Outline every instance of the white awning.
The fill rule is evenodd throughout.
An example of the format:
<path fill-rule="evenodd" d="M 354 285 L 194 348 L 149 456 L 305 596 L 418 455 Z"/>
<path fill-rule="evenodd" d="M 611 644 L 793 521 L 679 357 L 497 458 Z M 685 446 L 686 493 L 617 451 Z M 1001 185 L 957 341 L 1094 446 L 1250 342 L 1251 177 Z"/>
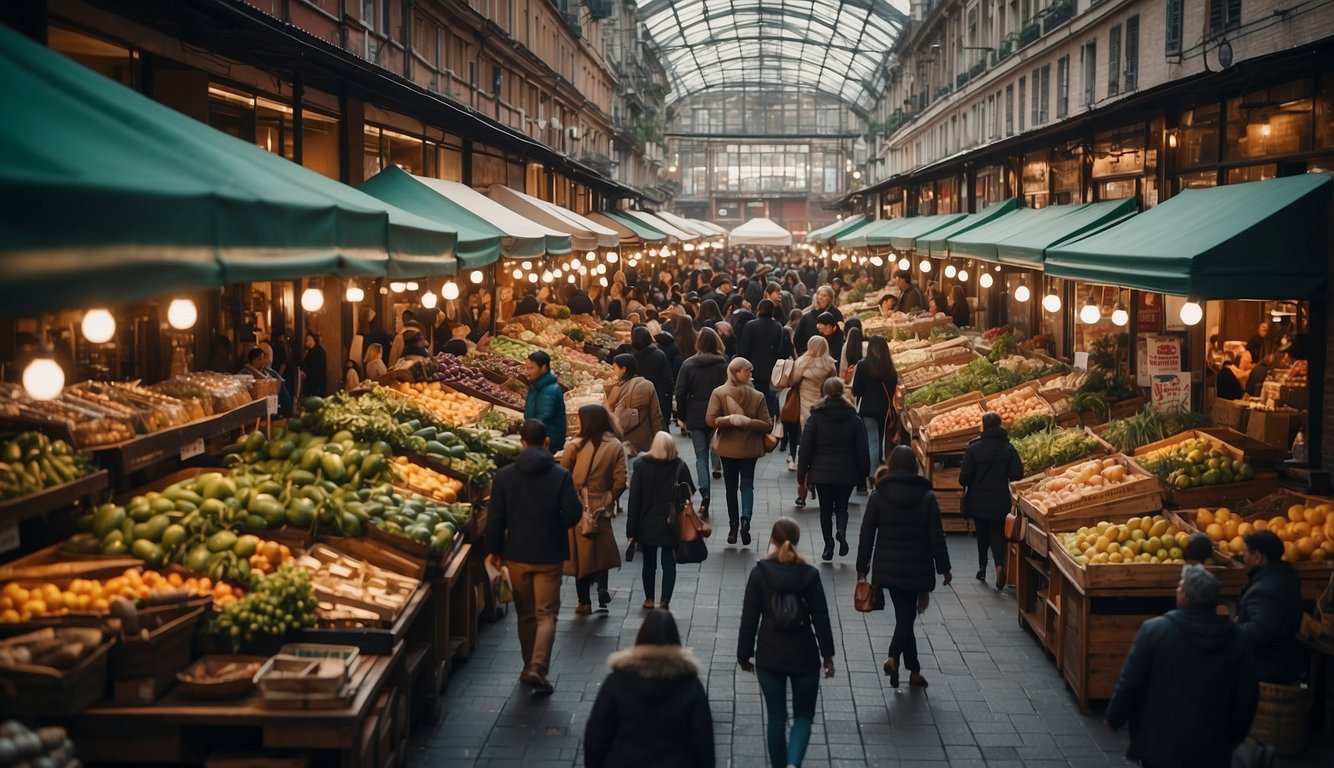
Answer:
<path fill-rule="evenodd" d="M 711 238 L 715 234 L 698 223 L 691 220 L 666 211 L 659 211 L 653 214 L 684 231 L 692 233 L 700 237 Z"/>
<path fill-rule="evenodd" d="M 488 191 L 489 197 L 510 209 L 540 224 L 558 230 L 570 232 L 574 251 L 592 251 L 600 248 L 614 248 L 619 244 L 620 236 L 617 232 L 570 210 L 499 184 L 492 184 Z"/>
<path fill-rule="evenodd" d="M 759 217 L 750 220 L 732 230 L 729 238 L 732 245 L 749 245 L 791 247 L 792 242 L 792 234 L 768 218 Z"/>
<path fill-rule="evenodd" d="M 554 229 L 532 220 L 520 214 L 461 183 L 425 177 L 414 177 L 421 182 L 488 223 L 506 235 L 519 241 L 536 241 L 542 243 L 547 253 L 557 255 L 569 253 L 571 249 L 571 236 L 568 231 Z M 510 255 L 511 249 L 505 248 L 505 255 Z"/>
<path fill-rule="evenodd" d="M 683 230 L 653 214 L 642 211 L 628 210 L 623 212 L 682 242 L 689 242 L 700 238 L 700 236 Z"/>

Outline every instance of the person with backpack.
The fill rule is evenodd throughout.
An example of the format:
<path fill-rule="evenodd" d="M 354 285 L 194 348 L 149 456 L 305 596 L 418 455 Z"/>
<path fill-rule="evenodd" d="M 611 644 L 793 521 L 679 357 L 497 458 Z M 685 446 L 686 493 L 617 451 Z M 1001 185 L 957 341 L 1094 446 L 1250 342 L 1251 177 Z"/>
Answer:
<path fill-rule="evenodd" d="M 983 434 L 969 442 L 964 453 L 958 481 L 965 491 L 962 512 L 973 520 L 976 533 L 979 565 L 976 578 L 985 583 L 988 549 L 996 567 L 995 588 L 1000 591 L 1005 585 L 1005 562 L 1007 542 L 1004 535 L 1004 522 L 1012 507 L 1009 484 L 1023 477 L 1022 460 L 1012 444 L 998 414 L 988 411 L 982 418 Z"/>
<path fill-rule="evenodd" d="M 935 573 L 940 573 L 946 586 L 952 579 L 949 555 L 938 504 L 929 480 L 918 474 L 916 455 L 910 447 L 901 445 L 891 450 L 888 469 L 878 476 L 875 492 L 869 496 L 861 527 L 856 563 L 858 581 L 866 580 L 869 572 L 872 587 L 887 590 L 895 613 L 895 629 L 883 669 L 893 688 L 899 685 L 900 657 L 910 672 L 910 685 L 926 687 L 928 682 L 921 674 L 914 633 L 914 623 L 922 596 L 935 588 Z"/>
<path fill-rule="evenodd" d="M 835 674 L 833 637 L 826 598 L 818 570 L 803 560 L 796 550 L 802 532 L 797 521 L 784 516 L 773 523 L 768 555 L 754 566 L 746 583 L 738 648 L 738 662 L 743 671 L 756 673 L 766 707 L 768 721 L 766 729 L 769 756 L 772 767 L 800 766 L 809 743 L 816 704 L 821 666 L 827 679 Z M 787 732 L 787 687 L 792 687 L 793 719 L 790 736 Z"/>

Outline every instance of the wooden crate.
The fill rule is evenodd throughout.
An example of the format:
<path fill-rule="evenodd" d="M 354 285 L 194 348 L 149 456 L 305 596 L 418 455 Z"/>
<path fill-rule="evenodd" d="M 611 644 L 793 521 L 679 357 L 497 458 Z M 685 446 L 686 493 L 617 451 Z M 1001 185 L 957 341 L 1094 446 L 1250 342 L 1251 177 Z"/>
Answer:
<path fill-rule="evenodd" d="M 1036 382 L 1030 381 L 1000 392 L 984 396 L 983 410 L 993 410 L 992 403 L 1008 396 L 1025 391 L 1032 393 L 1033 398 L 1043 405 L 1044 409 L 1040 415 L 1046 415 L 1055 420 L 1056 412 L 1049 401 L 1040 394 L 1040 385 Z M 1007 428 L 1013 425 L 1013 422 L 1006 422 L 1002 424 Z"/>
<path fill-rule="evenodd" d="M 1276 516 L 1286 516 L 1286 509 L 1295 504 L 1303 504 L 1308 506 L 1327 504 L 1334 510 L 1334 499 L 1302 493 L 1287 489 L 1281 489 L 1248 505 L 1241 507 L 1238 511 L 1246 521 L 1251 521 L 1262 517 L 1267 519 Z M 1304 561 L 1292 563 L 1301 583 L 1303 600 L 1317 600 L 1328 586 L 1334 573 L 1334 561 L 1327 560 L 1319 562 Z"/>
<path fill-rule="evenodd" d="M 942 514 L 942 526 L 945 533 L 973 533 L 974 527 L 972 519 L 961 515 L 953 514 Z"/>
<path fill-rule="evenodd" d="M 1068 468 L 1077 466 L 1092 459 L 1084 459 L 1047 470 L 1011 484 L 1011 493 L 1022 513 L 1045 530 L 1050 530 L 1053 521 L 1084 524 L 1121 517 L 1125 519 L 1140 514 L 1159 511 L 1162 507 L 1159 485 L 1156 478 L 1150 475 L 1131 459 L 1117 453 L 1114 457 L 1134 479 L 1074 501 L 1043 508 L 1026 498 L 1025 493 L 1044 478 L 1060 475 Z"/>
<path fill-rule="evenodd" d="M 984 400 L 981 392 L 969 392 L 932 405 L 909 408 L 904 411 L 905 417 L 909 419 L 914 431 L 922 431 L 936 415 L 970 404 L 980 403 Z"/>
<path fill-rule="evenodd" d="M 1081 713 L 1087 713 L 1089 700 L 1111 699 L 1123 663 L 1136 634 L 1144 622 L 1161 614 L 1154 613 L 1134 614 L 1101 614 L 1094 610 L 1091 599 L 1072 590 L 1063 595 L 1063 612 L 1061 617 L 1060 668 L 1078 703 Z"/>
<path fill-rule="evenodd" d="M 1079 565 L 1058 541 L 1055 534 L 1051 534 L 1049 552 L 1052 563 L 1076 589 L 1085 594 L 1095 594 L 1099 592 L 1123 594 L 1152 594 L 1163 592 L 1174 594 L 1183 566 L 1179 564 L 1159 564 L 1141 563 L 1127 564 Z M 1221 581 L 1236 584 L 1236 568 L 1229 565 L 1206 567 Z"/>
<path fill-rule="evenodd" d="M 1222 506 L 1234 506 L 1241 502 L 1257 500 L 1278 490 L 1278 476 L 1272 472 L 1257 472 L 1252 480 L 1183 489 L 1173 487 L 1163 480 L 1159 480 L 1163 497 L 1169 506 L 1179 508 Z M 1248 461 L 1248 456 L 1244 450 L 1213 433 L 1197 430 L 1189 430 L 1177 435 L 1142 446 L 1133 453 L 1136 460 L 1142 460 L 1174 447 L 1187 440 L 1203 440 L 1233 460 Z"/>
<path fill-rule="evenodd" d="M 939 490 L 934 491 L 942 515 L 960 515 L 962 511 L 963 492 L 961 490 L 957 491 L 952 491 Z"/>

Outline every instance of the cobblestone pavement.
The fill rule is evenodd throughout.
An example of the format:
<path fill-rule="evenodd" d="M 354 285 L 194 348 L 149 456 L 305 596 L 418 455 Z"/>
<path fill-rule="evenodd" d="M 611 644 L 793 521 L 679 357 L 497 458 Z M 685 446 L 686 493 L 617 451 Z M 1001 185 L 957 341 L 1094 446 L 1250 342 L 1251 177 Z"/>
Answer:
<path fill-rule="evenodd" d="M 820 568 L 834 623 L 837 676 L 821 682 L 820 699 L 806 766 L 910 766 L 971 767 L 1124 765 L 1125 736 L 1109 732 L 1097 711 L 1081 715 L 1066 685 L 1035 639 L 1018 626 L 1013 599 L 974 579 L 976 549 L 970 536 L 949 536 L 955 579 L 950 587 L 938 586 L 917 630 L 920 657 L 929 688 L 889 688 L 881 669 L 892 631 L 892 613 L 859 614 L 853 608 L 855 538 L 865 497 L 853 494 L 849 530 L 854 552 Z M 557 692 L 549 698 L 536 698 L 516 681 L 522 665 L 513 614 L 481 629 L 479 650 L 450 679 L 439 722 L 417 729 L 408 765 L 447 768 L 470 766 L 542 768 L 582 766 L 581 737 L 612 651 L 631 645 L 642 620 L 639 560 L 612 573 L 613 600 L 608 613 L 576 618 L 573 580 L 566 579 L 551 676 Z M 751 548 L 727 547 L 723 535 L 714 534 L 706 563 L 679 567 L 672 610 L 689 645 L 701 661 L 712 708 L 719 766 L 766 767 L 762 698 L 755 677 L 739 670 L 734 659 L 744 582 L 776 518 L 790 514 L 803 524 L 802 553 L 816 564 L 822 547 L 816 502 L 799 511 L 793 507 L 795 476 L 786 470 L 785 457 L 776 453 L 760 460 L 756 478 L 755 539 Z M 1334 748 L 1328 737 L 1318 737 L 1301 761 L 1282 761 L 1283 765 L 1334 765 Z M 676 438 L 683 458 L 694 469 L 689 438 Z M 726 532 L 726 508 L 719 502 L 712 521 Z M 623 545 L 623 523 L 618 519 L 617 534 Z"/>

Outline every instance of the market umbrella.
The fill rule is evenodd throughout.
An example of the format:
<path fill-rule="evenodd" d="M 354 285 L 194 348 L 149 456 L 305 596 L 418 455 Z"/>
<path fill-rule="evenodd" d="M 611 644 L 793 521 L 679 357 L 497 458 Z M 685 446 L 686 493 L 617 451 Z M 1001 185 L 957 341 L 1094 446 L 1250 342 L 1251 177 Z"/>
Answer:
<path fill-rule="evenodd" d="M 502 255 L 507 258 L 537 258 L 544 254 L 559 255 L 570 253 L 572 249 L 571 236 L 568 229 L 557 230 L 528 218 L 462 183 L 423 177 L 414 177 L 435 192 L 447 198 L 458 207 L 468 211 L 503 234 L 506 239 L 502 241 Z"/>
<path fill-rule="evenodd" d="M 850 217 L 837 220 L 807 233 L 805 240 L 809 243 L 815 243 L 827 240 L 834 240 L 841 234 L 845 233 L 866 222 L 868 218 L 863 214 L 857 214 Z"/>
<path fill-rule="evenodd" d="M 422 275 L 449 271 L 456 234 L 182 115 L 0 26 L 0 101 L 13 106 L 0 123 L 0 193 L 7 203 L 0 211 L 0 306 L 6 314 L 23 314 L 67 307 L 120 303 L 233 282 L 298 278 L 313 275 Z"/>
<path fill-rule="evenodd" d="M 746 222 L 732 230 L 729 236 L 729 242 L 733 245 L 749 245 L 790 247 L 792 243 L 792 236 L 790 232 L 768 218 L 762 217 L 757 217 Z"/>

